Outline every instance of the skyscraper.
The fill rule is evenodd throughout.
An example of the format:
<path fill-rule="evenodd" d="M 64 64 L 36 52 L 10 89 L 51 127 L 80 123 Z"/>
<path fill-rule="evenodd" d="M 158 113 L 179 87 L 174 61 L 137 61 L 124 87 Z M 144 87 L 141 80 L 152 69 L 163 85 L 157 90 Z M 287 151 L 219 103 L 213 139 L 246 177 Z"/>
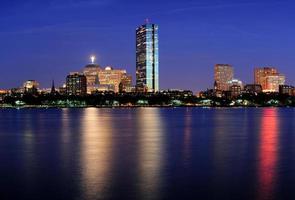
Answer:
<path fill-rule="evenodd" d="M 214 72 L 215 86 L 217 90 L 224 91 L 228 91 L 229 89 L 229 81 L 231 81 L 232 80 L 234 75 L 233 68 L 231 65 L 225 64 L 216 64 L 215 67 Z"/>
<path fill-rule="evenodd" d="M 151 24 L 147 22 L 147 23 L 141 26 L 136 29 L 136 85 L 137 91 L 142 92 L 155 92 L 159 91 L 159 59 L 158 36 L 158 26 L 154 24 Z"/>
<path fill-rule="evenodd" d="M 263 93 L 264 92 L 279 92 L 279 86 L 285 84 L 285 76 L 279 73 L 277 69 L 273 67 L 266 67 L 262 68 L 256 68 L 254 72 L 254 78 L 255 84 L 258 84 L 262 86 Z"/>

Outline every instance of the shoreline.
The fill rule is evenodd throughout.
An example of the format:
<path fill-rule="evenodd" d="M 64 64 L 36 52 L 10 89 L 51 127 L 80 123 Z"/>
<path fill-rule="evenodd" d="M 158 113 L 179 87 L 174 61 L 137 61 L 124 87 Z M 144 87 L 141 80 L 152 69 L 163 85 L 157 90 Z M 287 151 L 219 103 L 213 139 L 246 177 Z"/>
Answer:
<path fill-rule="evenodd" d="M 3 109 L 14 109 L 18 110 L 23 109 L 84 109 L 91 108 L 114 109 L 120 109 L 124 108 L 128 109 L 137 108 L 205 108 L 203 109 L 212 108 L 231 108 L 235 109 L 236 108 L 295 108 L 295 106 L 208 106 L 194 105 L 174 106 L 168 106 L 170 105 L 164 106 L 156 106 L 158 105 L 152 106 L 52 106 L 32 105 L 28 105 L 26 106 L 0 106 L 0 110 Z"/>

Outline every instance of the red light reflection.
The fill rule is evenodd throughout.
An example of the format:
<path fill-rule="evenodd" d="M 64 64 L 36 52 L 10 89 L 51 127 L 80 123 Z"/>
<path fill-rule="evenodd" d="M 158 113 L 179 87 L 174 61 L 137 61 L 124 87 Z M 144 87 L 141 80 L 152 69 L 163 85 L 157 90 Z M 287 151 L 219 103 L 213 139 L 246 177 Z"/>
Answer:
<path fill-rule="evenodd" d="M 261 124 L 260 140 L 259 151 L 259 169 L 258 167 L 259 184 L 258 193 L 259 191 L 258 200 L 269 199 L 273 199 L 273 195 L 274 185 L 276 178 L 276 168 L 278 157 L 277 153 L 278 149 L 278 122 L 277 109 L 264 109 L 263 112 Z"/>

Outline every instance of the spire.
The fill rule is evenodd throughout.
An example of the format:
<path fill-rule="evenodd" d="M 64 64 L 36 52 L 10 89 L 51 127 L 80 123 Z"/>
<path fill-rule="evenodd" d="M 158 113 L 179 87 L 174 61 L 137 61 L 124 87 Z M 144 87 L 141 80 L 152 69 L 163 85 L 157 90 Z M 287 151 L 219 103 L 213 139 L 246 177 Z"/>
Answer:
<path fill-rule="evenodd" d="M 150 19 L 148 18 L 146 18 L 145 21 L 146 24 L 149 24 L 150 23 Z"/>
<path fill-rule="evenodd" d="M 91 59 L 91 64 L 95 64 L 96 57 L 93 55 L 89 58 Z"/>
<path fill-rule="evenodd" d="M 55 84 L 53 79 L 52 82 L 51 94 L 55 94 Z"/>

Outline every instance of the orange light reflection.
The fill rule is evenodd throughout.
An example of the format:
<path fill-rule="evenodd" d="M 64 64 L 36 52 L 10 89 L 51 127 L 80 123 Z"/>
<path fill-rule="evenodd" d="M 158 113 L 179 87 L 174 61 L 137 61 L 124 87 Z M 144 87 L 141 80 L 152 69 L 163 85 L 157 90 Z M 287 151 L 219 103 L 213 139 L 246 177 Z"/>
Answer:
<path fill-rule="evenodd" d="M 84 114 L 82 121 L 82 136 L 81 157 L 81 161 L 83 189 L 84 194 L 83 197 L 85 199 L 104 199 L 107 197 L 104 196 L 108 187 L 107 183 L 109 183 L 110 173 L 110 168 L 112 160 L 112 130 L 111 119 L 108 113 L 102 110 L 94 108 L 85 109 Z"/>

